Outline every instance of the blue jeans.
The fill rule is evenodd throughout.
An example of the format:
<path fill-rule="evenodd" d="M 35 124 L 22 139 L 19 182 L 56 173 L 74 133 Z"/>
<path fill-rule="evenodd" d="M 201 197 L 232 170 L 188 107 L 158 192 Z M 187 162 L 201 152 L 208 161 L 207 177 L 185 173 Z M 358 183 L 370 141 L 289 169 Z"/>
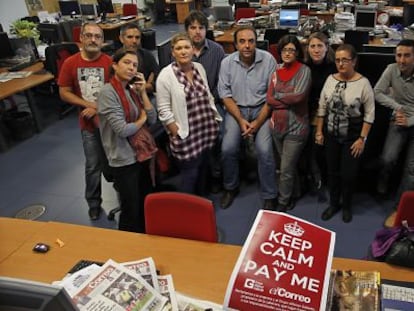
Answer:
<path fill-rule="evenodd" d="M 398 191 L 398 199 L 404 190 L 414 190 L 414 127 L 404 128 L 390 123 L 381 158 L 383 168 L 381 172 L 381 176 L 389 176 L 391 173 L 406 143 L 408 143 L 407 150 L 406 161 L 404 167 L 404 173 Z"/>
<path fill-rule="evenodd" d="M 181 192 L 199 195 L 206 195 L 206 181 L 208 165 L 208 157 L 210 154 L 210 150 L 204 150 L 199 156 L 193 159 L 184 161 L 177 160 L 177 165 L 180 171 L 180 186 L 179 191 Z"/>
<path fill-rule="evenodd" d="M 275 131 L 272 135 L 278 153 L 280 158 L 280 176 L 278 186 L 279 187 L 278 192 L 279 192 L 278 201 L 281 204 L 288 205 L 291 200 L 294 187 L 295 177 L 299 159 L 302 151 L 305 145 L 307 140 L 307 136 L 303 137 L 299 136 L 291 136 L 287 135 L 283 137 L 277 136 Z"/>
<path fill-rule="evenodd" d="M 223 185 L 226 190 L 233 190 L 239 187 L 239 167 L 240 147 L 242 139 L 240 126 L 231 114 L 227 113 L 224 119 L 224 131 L 223 135 L 222 148 Z M 274 199 L 277 195 L 276 189 L 275 164 L 274 155 L 272 145 L 272 138 L 268 120 L 266 120 L 257 132 L 254 139 L 256 152 L 258 163 L 258 173 L 261 191 L 261 195 L 263 199 Z M 263 106 L 249 108 L 239 107 L 242 116 L 249 121 L 255 120 Z"/>
<path fill-rule="evenodd" d="M 82 139 L 85 158 L 85 198 L 88 204 L 89 208 L 97 208 L 101 207 L 102 200 L 101 195 L 101 176 L 103 169 L 102 156 L 100 153 L 102 152 L 99 134 L 99 131 L 97 130 L 93 133 L 86 130 L 82 130 L 81 133 Z"/>

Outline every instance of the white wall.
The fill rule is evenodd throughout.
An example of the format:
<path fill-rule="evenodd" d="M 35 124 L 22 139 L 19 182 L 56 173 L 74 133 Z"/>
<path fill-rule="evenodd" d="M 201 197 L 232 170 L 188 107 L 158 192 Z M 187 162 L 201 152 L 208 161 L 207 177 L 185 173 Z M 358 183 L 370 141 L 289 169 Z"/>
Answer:
<path fill-rule="evenodd" d="M 16 20 L 26 16 L 28 15 L 28 12 L 25 0 L 1 0 L 0 3 L 0 22 L 2 25 L 4 29 L 4 31 L 8 32 L 9 30 L 9 24 Z"/>

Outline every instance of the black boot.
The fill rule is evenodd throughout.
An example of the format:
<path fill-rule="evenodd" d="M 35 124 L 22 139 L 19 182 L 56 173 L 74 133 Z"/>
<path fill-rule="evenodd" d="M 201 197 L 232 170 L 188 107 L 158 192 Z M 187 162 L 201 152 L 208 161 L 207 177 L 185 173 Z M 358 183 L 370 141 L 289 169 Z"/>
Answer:
<path fill-rule="evenodd" d="M 343 210 L 342 219 L 344 223 L 348 223 L 352 221 L 352 214 L 351 207 L 349 206 L 347 207 L 343 207 Z"/>
<path fill-rule="evenodd" d="M 330 219 L 338 212 L 339 208 L 339 207 L 331 205 L 326 209 L 325 210 L 322 214 L 321 219 L 325 221 L 329 220 Z"/>

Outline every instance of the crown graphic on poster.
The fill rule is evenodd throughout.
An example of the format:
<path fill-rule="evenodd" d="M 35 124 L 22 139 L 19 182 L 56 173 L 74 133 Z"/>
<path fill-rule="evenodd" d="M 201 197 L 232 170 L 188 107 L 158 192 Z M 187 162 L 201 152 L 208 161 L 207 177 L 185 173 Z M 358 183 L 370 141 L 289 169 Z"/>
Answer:
<path fill-rule="evenodd" d="M 305 231 L 296 221 L 293 223 L 288 223 L 284 225 L 284 230 L 288 233 L 294 236 L 299 237 L 303 235 Z"/>

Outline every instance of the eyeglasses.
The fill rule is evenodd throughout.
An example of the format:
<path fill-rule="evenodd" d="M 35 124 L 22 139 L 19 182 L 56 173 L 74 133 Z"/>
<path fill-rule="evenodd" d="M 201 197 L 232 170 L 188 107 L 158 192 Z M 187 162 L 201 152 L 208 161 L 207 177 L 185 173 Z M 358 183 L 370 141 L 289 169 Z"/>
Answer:
<path fill-rule="evenodd" d="M 349 58 L 343 58 L 341 59 L 335 59 L 335 63 L 338 64 L 342 63 L 342 64 L 346 65 L 350 63 L 353 60 Z"/>
<path fill-rule="evenodd" d="M 284 48 L 280 51 L 283 53 L 287 54 L 287 53 L 291 54 L 296 52 L 296 49 L 290 48 Z"/>
<path fill-rule="evenodd" d="M 85 33 L 83 34 L 82 34 L 85 38 L 90 39 L 95 38 L 96 40 L 100 40 L 104 37 L 100 34 Z"/>

